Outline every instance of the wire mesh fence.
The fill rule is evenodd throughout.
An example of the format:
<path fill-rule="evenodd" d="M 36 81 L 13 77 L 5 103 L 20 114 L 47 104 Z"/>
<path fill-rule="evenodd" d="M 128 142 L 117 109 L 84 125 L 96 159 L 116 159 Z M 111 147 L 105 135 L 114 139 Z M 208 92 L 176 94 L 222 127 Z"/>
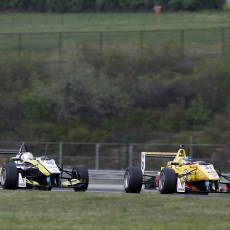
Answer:
<path fill-rule="evenodd" d="M 230 47 L 230 28 L 214 28 L 210 29 L 163 30 L 153 31 L 124 31 L 86 32 L 65 32 L 43 33 L 16 33 L 0 34 L 0 57 L 9 57 L 12 55 L 21 55 L 26 54 L 31 58 L 52 56 L 54 55 L 63 60 L 67 51 L 77 49 L 78 47 L 87 46 L 92 47 L 101 52 L 105 52 L 109 50 L 127 50 L 136 49 L 140 50 L 147 49 L 155 50 L 157 52 L 161 52 L 164 50 L 173 49 L 183 55 L 223 55 L 229 53 Z"/>
<path fill-rule="evenodd" d="M 67 142 L 27 142 L 26 144 L 28 147 L 29 151 L 33 153 L 35 157 L 45 155 L 54 159 L 58 165 L 69 169 L 75 165 L 86 165 L 89 169 L 104 170 L 123 170 L 129 166 L 135 166 L 140 167 L 141 163 L 141 152 L 177 152 L 180 145 L 179 143 L 132 143 L 128 142 L 112 143 L 89 143 Z M 223 144 L 203 144 L 185 143 L 186 154 L 192 156 L 194 160 L 202 160 L 214 164 L 215 168 L 224 172 L 230 172 L 230 147 L 229 143 Z M 169 159 L 154 159 L 148 162 L 148 166 L 152 170 L 159 170 L 161 166 L 164 166 Z M 5 149 L 7 148 L 19 150 L 21 142 L 0 142 L 0 149 Z M 10 157 L 8 154 L 0 154 L 0 164 L 7 161 Z"/>

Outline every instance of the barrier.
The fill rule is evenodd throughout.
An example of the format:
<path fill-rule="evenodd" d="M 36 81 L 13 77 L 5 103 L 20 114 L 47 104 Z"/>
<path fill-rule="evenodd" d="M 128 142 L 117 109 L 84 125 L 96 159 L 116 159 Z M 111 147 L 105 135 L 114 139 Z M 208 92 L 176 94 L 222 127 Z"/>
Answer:
<path fill-rule="evenodd" d="M 152 151 L 161 152 L 174 152 L 178 150 L 180 143 L 125 143 L 89 143 L 67 142 L 25 142 L 28 147 L 28 151 L 32 152 L 35 157 L 46 155 L 49 157 L 54 159 L 60 167 L 66 168 L 70 168 L 74 165 L 81 164 L 86 165 L 89 170 L 124 170 L 129 166 L 135 166 L 139 167 L 141 164 L 141 152 L 154 152 Z M 188 143 L 184 143 L 187 155 L 192 156 L 194 160 L 203 160 L 207 162 L 212 163 L 218 168 L 225 172 L 229 172 L 230 170 L 229 163 L 230 165 L 230 146 L 228 143 L 224 144 L 197 144 L 190 142 Z M 22 142 L 6 142 L 2 141 L 0 144 L 0 149 L 10 148 L 16 150 L 21 146 Z M 165 164 L 168 159 L 163 159 L 151 161 L 149 165 L 145 166 L 153 169 L 159 169 L 159 167 Z M 10 155 L 4 151 L 0 151 L 0 166 L 9 159 Z"/>
<path fill-rule="evenodd" d="M 108 50 L 115 50 L 124 49 L 128 50 L 137 49 L 137 50 L 150 47 L 155 50 L 164 49 L 165 45 L 170 46 L 185 55 L 222 55 L 229 52 L 230 46 L 230 28 L 191 29 L 171 30 L 161 30 L 157 30 L 147 31 L 143 30 L 139 31 L 111 31 L 89 32 L 65 32 L 43 33 L 16 33 L 0 34 L 0 62 L 2 57 L 7 60 L 13 55 L 25 56 L 32 57 L 45 57 L 54 55 L 58 57 L 57 60 L 64 61 L 66 51 L 83 47 L 92 47 L 101 52 L 105 52 Z M 156 22 L 160 25 L 160 22 Z"/>

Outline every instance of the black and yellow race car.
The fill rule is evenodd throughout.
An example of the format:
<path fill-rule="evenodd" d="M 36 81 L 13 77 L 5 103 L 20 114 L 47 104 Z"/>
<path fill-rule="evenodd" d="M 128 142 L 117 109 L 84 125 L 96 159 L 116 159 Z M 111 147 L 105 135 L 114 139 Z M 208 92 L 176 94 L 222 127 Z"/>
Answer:
<path fill-rule="evenodd" d="M 217 172 L 212 164 L 201 161 L 194 161 L 191 157 L 187 156 L 183 145 L 181 145 L 179 151 L 174 153 L 172 152 L 141 152 L 141 167 L 130 167 L 126 169 L 124 176 L 124 188 L 126 193 L 140 193 L 143 185 L 145 189 L 157 189 L 162 194 L 170 194 L 175 192 L 182 193 L 191 193 L 193 192 L 207 194 L 209 193 L 228 192 L 230 193 L 230 177 Z M 172 158 L 172 160 L 167 162 L 166 166 L 162 167 L 160 171 L 146 171 L 146 160 L 153 158 Z"/>
<path fill-rule="evenodd" d="M 0 169 L 0 182 L 3 189 L 15 189 L 24 188 L 29 189 L 50 190 L 54 187 L 72 188 L 76 191 L 86 191 L 88 187 L 89 182 L 89 178 L 88 169 L 83 165 L 77 165 L 72 168 L 72 170 L 65 170 L 57 165 L 54 159 L 51 159 L 45 156 L 34 157 L 32 153 L 28 151 L 28 147 L 23 143 L 18 151 L 15 156 L 10 158 L 9 162 L 4 163 Z M 15 150 L 9 150 L 5 149 L 4 153 L 11 154 L 15 152 Z"/>

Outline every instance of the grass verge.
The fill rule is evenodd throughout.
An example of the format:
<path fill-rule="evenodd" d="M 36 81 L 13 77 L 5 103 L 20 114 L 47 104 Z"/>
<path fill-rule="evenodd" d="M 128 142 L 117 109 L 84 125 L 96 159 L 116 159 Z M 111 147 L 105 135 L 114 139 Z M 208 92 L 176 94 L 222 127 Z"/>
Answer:
<path fill-rule="evenodd" d="M 153 229 L 172 229 L 183 230 L 196 228 L 197 229 L 230 229 L 229 217 L 230 205 L 230 198 L 229 194 L 202 196 L 167 195 L 160 195 L 159 193 L 145 192 L 140 194 L 110 193 L 94 193 L 88 192 L 84 193 L 66 192 L 17 191 L 0 190 L 0 198 L 2 206 L 0 212 L 1 230 L 16 229 L 66 229 L 64 230 L 73 229 L 101 229 Z"/>
<path fill-rule="evenodd" d="M 165 13 L 158 15 L 151 13 L 73 13 L 62 14 L 46 13 L 0 13 L 0 33 L 32 33 L 68 31 L 70 32 L 77 31 L 117 31 L 150 30 L 165 30 L 209 28 L 214 28 L 229 27 L 230 11 L 225 11 L 221 11 L 187 12 Z"/>

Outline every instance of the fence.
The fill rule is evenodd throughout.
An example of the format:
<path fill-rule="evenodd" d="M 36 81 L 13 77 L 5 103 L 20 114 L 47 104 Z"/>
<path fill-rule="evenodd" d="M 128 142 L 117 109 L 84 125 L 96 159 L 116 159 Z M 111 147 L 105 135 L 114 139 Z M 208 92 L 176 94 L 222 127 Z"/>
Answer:
<path fill-rule="evenodd" d="M 26 142 L 27 145 L 32 153 L 36 156 L 46 155 L 56 160 L 57 164 L 66 168 L 70 168 L 78 164 L 84 164 L 90 169 L 122 170 L 132 165 L 135 166 L 140 166 L 140 153 L 143 151 L 148 151 L 177 152 L 179 145 L 178 143 L 128 143 L 130 142 L 122 143 L 88 143 L 66 142 Z M 191 142 L 184 145 L 187 155 L 193 156 L 194 160 L 203 160 L 214 164 L 216 168 L 220 169 L 225 172 L 230 172 L 230 144 L 195 144 Z M 168 159 L 155 159 L 147 164 L 147 167 L 154 169 L 158 169 L 168 161 Z M 21 142 L 0 142 L 0 149 L 9 148 L 19 149 Z M 1 154 L 0 159 L 1 164 L 9 159 L 9 155 Z"/>
<path fill-rule="evenodd" d="M 125 50 L 136 49 L 141 50 L 150 48 L 158 52 L 162 52 L 169 49 L 172 49 L 184 55 L 223 55 L 228 53 L 230 49 L 230 28 L 213 28 L 211 29 L 196 29 L 145 31 L 141 31 L 93 32 L 75 32 L 41 33 L 10 33 L 0 34 L 0 58 L 5 57 L 6 58 L 16 54 L 21 55 L 26 54 L 31 57 L 44 56 L 58 57 L 60 60 L 64 60 L 67 52 L 76 50 L 80 47 L 85 46 L 93 47 L 100 52 L 104 52 L 107 50 Z"/>

